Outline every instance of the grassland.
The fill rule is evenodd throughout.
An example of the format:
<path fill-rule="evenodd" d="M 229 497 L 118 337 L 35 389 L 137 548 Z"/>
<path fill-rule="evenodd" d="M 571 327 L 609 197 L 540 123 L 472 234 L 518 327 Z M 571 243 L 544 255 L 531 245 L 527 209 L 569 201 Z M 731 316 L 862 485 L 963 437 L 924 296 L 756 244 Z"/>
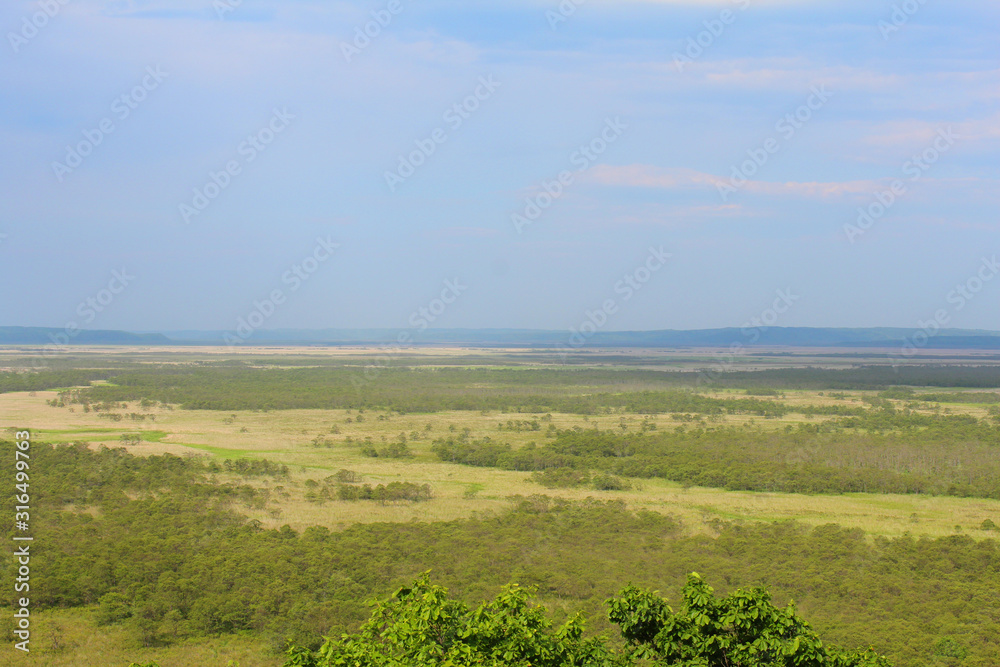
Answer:
<path fill-rule="evenodd" d="M 679 516 L 691 531 L 701 531 L 714 519 L 764 521 L 795 519 L 814 526 L 832 522 L 861 529 L 873 536 L 925 535 L 935 537 L 960 532 L 981 539 L 992 535 L 978 528 L 986 518 L 1000 521 L 1000 501 L 985 499 L 871 494 L 813 495 L 749 492 L 693 487 L 657 479 L 640 480 L 632 490 L 606 492 L 582 489 L 545 489 L 530 480 L 529 473 L 469 467 L 442 462 L 430 452 L 433 439 L 464 433 L 470 438 L 499 437 L 517 447 L 544 440 L 541 431 L 507 429 L 507 425 L 542 421 L 538 427 L 619 429 L 623 424 L 635 431 L 643 422 L 665 431 L 684 423 L 717 427 L 748 425 L 774 431 L 804 423 L 819 423 L 825 418 L 795 413 L 768 419 L 747 415 L 691 415 L 693 422 L 680 422 L 675 414 L 639 415 L 617 410 L 610 414 L 586 415 L 560 413 L 530 414 L 483 410 L 401 414 L 386 410 L 318 409 L 290 410 L 187 410 L 174 406 L 140 407 L 137 402 L 119 404 L 113 412 L 151 415 L 141 422 L 121 421 L 112 425 L 97 412 L 83 412 L 80 406 L 50 407 L 58 391 L 0 393 L 0 428 L 32 427 L 36 439 L 57 443 L 86 442 L 92 446 L 124 447 L 134 454 L 207 455 L 221 459 L 266 458 L 289 466 L 293 474 L 272 496 L 272 501 L 265 510 L 248 510 L 249 515 L 271 528 L 286 524 L 299 531 L 314 524 L 339 529 L 357 522 L 440 521 L 505 510 L 511 496 L 543 493 L 572 500 L 588 497 L 623 500 L 630 506 Z M 314 502 L 306 500 L 307 480 L 320 481 L 342 469 L 354 471 L 371 484 L 405 481 L 431 485 L 434 496 L 429 502 L 397 504 Z M 782 390 L 777 400 L 793 409 L 809 406 L 865 406 L 879 391 Z M 890 401 L 900 408 L 910 403 L 912 413 L 969 415 L 983 420 L 990 406 L 977 403 L 929 404 L 907 399 Z M 412 459 L 369 458 L 361 454 L 357 443 L 368 441 L 376 445 L 393 441 L 405 433 Z M 417 362 L 468 356 L 461 350 L 415 352 Z M 742 389 L 709 389 L 703 395 L 721 399 L 746 396 Z M 330 355 L 357 360 L 357 350 L 333 350 Z M 140 444 L 122 444 L 122 435 L 139 435 Z M 648 383 L 623 384 L 622 390 L 649 389 Z M 319 356 L 317 351 L 297 355 L 297 362 Z M 195 355 L 177 363 L 203 362 L 206 357 Z M 509 351 L 498 351 L 501 367 L 508 362 Z M 920 388 L 914 397 L 937 390 Z M 289 350 L 268 350 L 278 357 Z"/>
<path fill-rule="evenodd" d="M 38 612 L 35 616 L 31 652 L 26 655 L 11 656 L 7 650 L 0 659 L 0 665 L 38 665 L 46 667 L 73 667 L 126 666 L 133 662 L 140 664 L 154 662 L 165 667 L 204 667 L 208 665 L 250 667 L 278 667 L 284 662 L 267 644 L 258 638 L 236 635 L 186 640 L 169 646 L 155 647 L 138 647 L 133 636 L 126 628 L 119 626 L 106 626 L 95 632 L 96 605 L 88 608 L 50 609 Z"/>
<path fill-rule="evenodd" d="M 433 524 L 459 519 L 502 516 L 522 498 L 540 494 L 579 503 L 591 499 L 623 502 L 630 510 L 647 510 L 677 519 L 683 535 L 716 537 L 720 521 L 758 525 L 791 520 L 812 528 L 834 524 L 863 531 L 870 544 L 881 538 L 963 536 L 978 541 L 996 540 L 1000 532 L 982 529 L 985 520 L 1000 524 L 1000 499 L 947 495 L 855 493 L 805 494 L 731 490 L 685 485 L 655 476 L 630 480 L 630 488 L 610 492 L 586 488 L 546 488 L 533 481 L 531 471 L 468 466 L 442 460 L 432 449 L 436 440 L 503 441 L 516 450 L 544 445 L 551 432 L 591 431 L 630 434 L 738 428 L 779 435 L 806 425 L 821 427 L 840 418 L 815 409 L 871 411 L 878 409 L 911 416 L 966 416 L 976 424 L 993 424 L 998 411 L 985 395 L 998 392 L 981 373 L 970 386 L 908 384 L 895 399 L 882 387 L 832 388 L 807 378 L 792 386 L 756 391 L 747 386 L 677 384 L 716 359 L 711 353 L 580 351 L 568 365 L 587 381 L 576 384 L 550 352 L 523 350 L 424 349 L 394 354 L 389 361 L 373 362 L 374 351 L 360 348 L 223 350 L 218 348 L 78 349 L 58 362 L 67 368 L 112 371 L 110 380 L 98 379 L 91 385 L 0 393 L 0 430 L 31 429 L 34 441 L 61 444 L 84 442 L 92 449 L 121 447 L 138 456 L 169 454 L 220 462 L 262 458 L 289 467 L 287 477 L 242 477 L 222 467 L 214 476 L 217 481 L 254 485 L 266 502 L 240 505 L 238 511 L 265 529 L 290 528 L 300 533 L 318 525 L 339 533 L 359 524 Z M 584 409 L 538 411 L 487 409 L 400 410 L 382 406 L 281 409 L 188 409 L 153 396 L 88 404 L 69 400 L 75 390 L 98 385 L 117 392 L 114 373 L 162 372 L 164 368 L 190 369 L 235 368 L 265 371 L 324 369 L 366 378 L 356 392 L 396 400 L 406 392 L 386 385 L 402 370 L 415 369 L 417 378 L 461 378 L 462 369 L 474 369 L 478 380 L 465 386 L 448 379 L 441 395 L 496 395 L 498 405 L 515 403 L 523 397 L 584 400 Z M 165 646 L 140 647 L 122 626 L 105 626 L 95 633 L 92 607 L 39 610 L 35 650 L 28 665 L 127 664 L 129 660 L 157 660 L 162 666 L 206 664 L 277 665 L 282 662 L 267 642 L 256 636 L 191 637 Z M 640 412 L 597 402 L 677 388 L 729 405 L 752 398 L 782 406 L 780 414 L 765 416 L 740 410 Z M 374 485 L 404 482 L 430 485 L 433 497 L 423 502 L 346 501 L 317 497 L 315 491 L 344 469 L 356 473 L 362 483 Z M 846 351 L 812 352 L 738 359 L 738 370 L 793 371 L 808 366 L 846 372 L 876 360 Z M 410 456 L 399 458 L 366 456 L 365 445 L 378 449 L 404 440 Z M 993 359 L 947 354 L 929 364 L 978 363 L 992 369 Z M 30 350 L 0 350 L 0 366 L 19 369 Z M 546 382 L 521 381 L 521 373 L 535 373 Z M 66 508 L 99 516 L 97 506 Z M 494 370 L 503 382 L 490 384 Z M 562 604 L 557 594 L 547 602 Z"/>

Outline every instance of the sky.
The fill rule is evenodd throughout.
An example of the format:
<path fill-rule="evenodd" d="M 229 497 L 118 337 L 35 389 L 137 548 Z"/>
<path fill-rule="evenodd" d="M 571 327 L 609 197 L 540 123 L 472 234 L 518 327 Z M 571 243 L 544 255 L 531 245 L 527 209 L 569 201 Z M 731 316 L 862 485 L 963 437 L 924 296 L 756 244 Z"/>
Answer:
<path fill-rule="evenodd" d="M 993 0 L 686 1 L 678 0 L 172 0 L 7 0 L 0 5 L 0 325 L 134 330 L 336 328 L 492 328 L 640 330 L 742 326 L 758 317 L 775 326 L 942 326 L 1000 330 L 1000 242 L 1000 69 L 997 45 L 1000 5 Z"/>

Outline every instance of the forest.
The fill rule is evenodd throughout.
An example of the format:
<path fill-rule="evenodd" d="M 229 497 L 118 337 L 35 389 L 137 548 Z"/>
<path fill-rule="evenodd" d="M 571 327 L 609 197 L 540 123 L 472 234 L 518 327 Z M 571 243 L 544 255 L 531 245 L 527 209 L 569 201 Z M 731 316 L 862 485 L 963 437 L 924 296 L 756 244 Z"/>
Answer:
<path fill-rule="evenodd" d="M 811 529 L 795 524 L 717 524 L 712 535 L 687 533 L 674 518 L 650 512 L 633 512 L 615 501 L 572 503 L 542 496 L 510 498 L 510 509 L 500 515 L 437 523 L 358 524 L 336 533 L 324 528 L 266 530 L 241 516 L 240 510 L 262 500 L 242 475 L 220 482 L 221 467 L 199 459 L 164 456 L 135 457 L 120 450 L 35 444 L 35 465 L 53 471 L 37 481 L 38 532 L 61 537 L 39 544 L 37 568 L 47 573 L 47 583 L 35 596 L 39 606 L 97 607 L 97 623 L 127 625 L 139 645 L 153 646 L 221 633 L 251 632 L 267 638 L 276 653 L 290 644 L 317 650 L 325 637 L 356 630 L 368 615 L 365 600 L 386 595 L 426 571 L 468 604 L 490 597 L 511 581 L 536 588 L 558 623 L 577 611 L 585 613 L 594 632 L 611 631 L 604 602 L 630 581 L 653 590 L 677 591 L 693 570 L 726 590 L 765 585 L 782 605 L 792 599 L 825 640 L 846 646 L 876 646 L 899 665 L 955 664 L 935 658 L 942 646 L 961 646 L 964 666 L 987 667 L 1000 649 L 1000 639 L 993 630 L 1000 622 L 1000 552 L 996 541 L 956 536 L 939 539 L 867 539 L 862 532 L 831 525 Z M 3 442 L 0 455 L 10 456 L 12 443 Z M 4 554 L 4 569 L 10 568 L 10 554 Z M 280 478 L 281 466 L 269 467 Z"/>
<path fill-rule="evenodd" d="M 692 371 L 658 371 L 641 369 L 442 367 L 429 363 L 400 367 L 347 364 L 298 368 L 277 367 L 272 360 L 257 362 L 151 366 L 140 369 L 43 371 L 35 374 L 0 372 L 0 392 L 77 386 L 84 380 L 107 380 L 86 389 L 66 392 L 64 400 L 88 405 L 143 400 L 167 403 L 187 409 L 248 410 L 365 408 L 428 413 L 449 410 L 492 410 L 533 413 L 558 412 L 588 414 L 615 409 L 638 413 L 742 413 L 770 417 L 786 415 L 791 408 L 771 396 L 759 395 L 761 389 L 885 390 L 912 387 L 990 387 L 996 384 L 996 371 L 990 366 L 917 366 L 894 369 L 887 365 L 845 369 L 796 368 L 732 372 L 710 376 Z M 747 390 L 748 395 L 738 398 L 711 398 L 698 393 L 711 388 Z M 936 392 L 921 400 L 946 402 L 961 400 L 964 394 Z M 971 392 L 971 402 L 986 402 L 987 392 Z M 806 414 L 823 414 L 823 407 L 808 405 Z"/>
<path fill-rule="evenodd" d="M 802 424 L 772 432 L 749 426 L 684 429 L 662 432 L 628 432 L 578 428 L 548 431 L 540 444 L 513 448 L 510 444 L 489 438 L 473 439 L 451 436 L 436 440 L 432 449 L 441 460 L 469 465 L 525 471 L 549 471 L 555 469 L 596 470 L 627 477 L 643 478 L 658 477 L 690 485 L 754 491 L 777 491 L 793 493 L 917 493 L 1000 499 L 1000 429 L 996 424 L 961 416 L 875 416 L 852 417 L 826 424 Z"/>

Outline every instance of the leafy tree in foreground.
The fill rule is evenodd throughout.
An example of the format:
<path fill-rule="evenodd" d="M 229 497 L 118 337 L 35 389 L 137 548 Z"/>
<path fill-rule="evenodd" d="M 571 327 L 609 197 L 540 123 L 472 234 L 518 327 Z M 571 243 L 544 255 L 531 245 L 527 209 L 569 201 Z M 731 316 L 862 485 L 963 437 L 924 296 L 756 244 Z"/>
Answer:
<path fill-rule="evenodd" d="M 686 667 L 890 667 L 890 663 L 871 649 L 848 652 L 825 646 L 790 605 L 782 610 L 774 606 L 766 589 L 740 590 L 721 600 L 714 596 L 713 589 L 692 573 L 683 591 L 684 608 L 676 614 L 661 597 L 630 585 L 608 602 L 610 619 L 619 626 L 627 644 L 621 652 L 610 649 L 603 637 L 584 639 L 582 618 L 577 614 L 556 630 L 546 618 L 544 607 L 529 604 L 529 592 L 509 584 L 497 598 L 471 612 L 463 603 L 448 599 L 445 588 L 430 584 L 426 573 L 411 586 L 397 591 L 389 600 L 377 604 L 374 614 L 357 635 L 344 635 L 338 640 L 328 639 L 316 654 L 295 646 L 289 649 L 285 667 L 624 667 L 637 664 Z"/>
<path fill-rule="evenodd" d="M 848 652 L 825 645 L 805 621 L 798 617 L 792 603 L 783 609 L 775 607 L 766 589 L 738 590 L 725 598 L 715 598 L 713 589 L 693 572 L 683 590 L 684 608 L 677 614 L 657 595 L 630 585 L 609 602 L 609 619 L 620 627 L 623 636 L 629 643 L 630 657 L 649 660 L 653 665 L 673 665 L 685 667 L 888 667 L 890 663 L 871 649 Z"/>
<path fill-rule="evenodd" d="M 610 655 L 600 639 L 582 639 L 583 625 L 580 615 L 574 616 L 554 632 L 543 607 L 529 605 L 529 593 L 515 585 L 508 585 L 496 599 L 471 611 L 461 602 L 448 599 L 446 588 L 429 583 L 425 574 L 411 586 L 400 589 L 387 601 L 378 603 L 371 618 L 356 635 L 345 635 L 339 640 L 328 640 L 315 655 L 299 648 L 290 648 L 286 667 L 462 667 L 469 665 L 488 667 L 555 667 L 612 666 Z"/>

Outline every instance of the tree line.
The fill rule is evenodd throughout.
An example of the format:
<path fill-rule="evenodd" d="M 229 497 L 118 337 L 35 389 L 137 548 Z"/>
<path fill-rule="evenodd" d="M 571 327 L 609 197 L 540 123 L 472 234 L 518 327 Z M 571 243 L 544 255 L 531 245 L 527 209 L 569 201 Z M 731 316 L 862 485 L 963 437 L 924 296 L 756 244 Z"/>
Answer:
<path fill-rule="evenodd" d="M 700 383 L 698 373 L 684 371 L 525 368 L 519 369 L 417 366 L 381 369 L 377 377 L 366 380 L 362 366 L 325 366 L 298 368 L 250 367 L 236 362 L 223 363 L 75 372 L 74 378 L 60 373 L 0 374 L 0 391 L 26 390 L 29 380 L 34 388 L 70 386 L 101 378 L 111 382 L 75 392 L 67 399 L 89 405 L 128 401 L 178 405 L 190 409 L 241 410 L 305 409 L 382 409 L 400 412 L 435 412 L 447 410 L 481 410 L 534 413 L 558 412 L 590 415 L 612 410 L 646 413 L 746 414 L 767 417 L 780 417 L 794 411 L 775 395 L 778 389 L 863 390 L 897 391 L 911 387 L 998 387 L 1000 374 L 996 366 L 909 366 L 895 370 L 888 366 L 870 366 L 852 369 L 795 368 L 729 372 Z M 940 392 L 913 399 L 944 402 L 996 402 L 992 392 Z M 845 415 L 857 410 L 856 406 L 810 406 L 793 409 L 811 414 Z M 698 393 L 704 389 L 745 389 L 741 397 L 714 398 Z"/>
<path fill-rule="evenodd" d="M 687 485 L 753 491 L 801 493 L 911 493 L 1000 499 L 1000 427 L 970 416 L 910 414 L 896 411 L 873 411 L 864 417 L 848 417 L 820 424 L 804 424 L 768 431 L 751 425 L 689 428 L 633 433 L 595 428 L 554 429 L 544 441 L 516 448 L 498 439 L 453 437 L 435 439 L 432 450 L 439 460 L 473 466 L 536 472 L 536 480 L 549 486 L 577 486 L 576 478 L 595 471 L 622 477 L 667 479 Z"/>

